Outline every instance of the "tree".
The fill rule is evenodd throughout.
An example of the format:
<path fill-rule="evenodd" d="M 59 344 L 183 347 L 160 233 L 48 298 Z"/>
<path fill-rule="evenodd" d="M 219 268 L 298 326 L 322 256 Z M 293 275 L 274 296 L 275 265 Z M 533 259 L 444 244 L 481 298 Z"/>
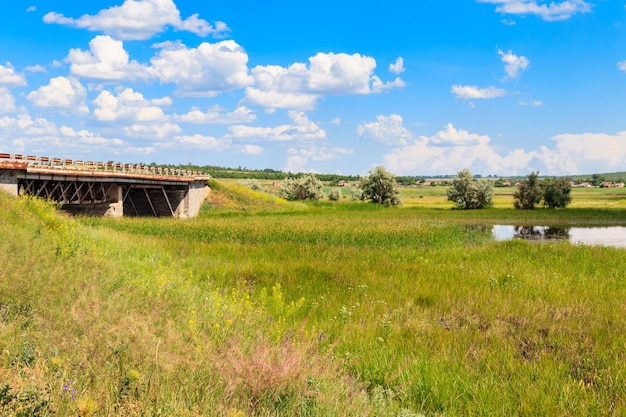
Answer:
<path fill-rule="evenodd" d="M 278 193 L 279 197 L 289 200 L 319 200 L 324 196 L 322 188 L 322 184 L 312 173 L 299 178 L 288 178 L 284 180 Z"/>
<path fill-rule="evenodd" d="M 454 202 L 455 206 L 460 209 L 480 209 L 493 206 L 493 190 L 491 182 L 487 181 L 478 181 L 474 177 L 469 169 L 464 169 L 459 171 L 456 178 L 452 181 L 452 185 L 447 191 L 447 200 Z"/>
<path fill-rule="evenodd" d="M 528 175 L 526 179 L 522 180 L 518 188 L 513 194 L 514 200 L 514 207 L 518 209 L 533 209 L 541 202 L 543 195 L 538 176 L 538 174 L 533 171 Z"/>
<path fill-rule="evenodd" d="M 554 178 L 550 180 L 546 180 L 542 185 L 543 193 L 543 204 L 551 209 L 556 208 L 564 208 L 571 202 L 572 198 L 570 194 L 571 190 L 571 184 L 564 178 Z"/>
<path fill-rule="evenodd" d="M 402 204 L 400 197 L 400 192 L 397 187 L 395 176 L 387 171 L 384 167 L 379 166 L 372 170 L 368 171 L 370 175 L 362 180 L 360 187 L 362 192 L 361 197 L 362 200 L 368 200 L 374 203 L 381 204 L 388 206 L 398 206 Z"/>

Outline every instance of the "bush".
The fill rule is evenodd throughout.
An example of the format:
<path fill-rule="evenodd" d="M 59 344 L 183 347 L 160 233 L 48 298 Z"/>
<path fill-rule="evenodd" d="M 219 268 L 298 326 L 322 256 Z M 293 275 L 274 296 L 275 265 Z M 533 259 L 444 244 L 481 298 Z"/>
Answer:
<path fill-rule="evenodd" d="M 284 180 L 278 193 L 279 197 L 289 200 L 319 200 L 324 196 L 322 188 L 322 184 L 312 173 L 299 178 L 288 178 Z"/>
<path fill-rule="evenodd" d="M 251 178 L 253 179 L 247 179 L 244 183 L 244 185 L 254 191 L 266 191 L 265 187 L 262 186 L 257 179 Z"/>
<path fill-rule="evenodd" d="M 452 185 L 447 191 L 447 200 L 454 202 L 455 206 L 460 209 L 481 209 L 493 206 L 493 188 L 491 183 L 486 181 L 480 181 L 476 180 L 468 168 L 458 172 L 457 177 L 452 181 Z"/>
<path fill-rule="evenodd" d="M 341 192 L 337 189 L 332 189 L 329 193 L 328 195 L 328 199 L 331 201 L 338 201 L 341 197 Z"/>
<path fill-rule="evenodd" d="M 514 207 L 518 209 L 533 209 L 542 201 L 542 193 L 541 186 L 539 182 L 538 173 L 532 172 L 520 183 L 518 188 L 513 195 L 514 199 Z"/>
<path fill-rule="evenodd" d="M 370 175 L 362 180 L 360 187 L 362 192 L 361 199 L 364 200 L 368 200 L 374 203 L 381 204 L 388 206 L 398 206 L 402 204 L 400 197 L 400 193 L 397 187 L 395 176 L 387 171 L 384 167 L 379 166 L 372 170 L 369 171 Z"/>
<path fill-rule="evenodd" d="M 542 184 L 544 205 L 552 209 L 555 208 L 564 208 L 571 202 L 572 198 L 570 194 L 571 190 L 571 184 L 564 178 L 555 178 L 551 180 L 547 180 Z"/>
<path fill-rule="evenodd" d="M 571 201 L 571 184 L 564 178 L 556 178 L 540 181 L 538 177 L 538 173 L 532 172 L 522 181 L 514 195 L 514 207 L 520 209 L 534 209 L 543 199 L 543 206 L 550 208 L 565 208 Z"/>

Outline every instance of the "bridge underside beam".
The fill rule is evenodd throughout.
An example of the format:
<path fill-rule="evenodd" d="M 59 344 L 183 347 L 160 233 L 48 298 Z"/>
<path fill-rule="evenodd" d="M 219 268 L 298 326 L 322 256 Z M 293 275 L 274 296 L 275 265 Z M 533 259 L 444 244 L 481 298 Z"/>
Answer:
<path fill-rule="evenodd" d="M 23 179 L 19 181 L 20 193 L 53 200 L 65 205 L 76 204 L 97 204 L 109 202 L 112 191 L 117 185 L 109 183 L 97 183 L 77 181 L 52 181 L 33 179 Z"/>
<path fill-rule="evenodd" d="M 123 195 L 124 216 L 142 216 L 165 217 L 179 217 L 184 206 L 184 202 L 187 196 L 187 189 L 180 187 L 135 184 L 125 187 Z"/>

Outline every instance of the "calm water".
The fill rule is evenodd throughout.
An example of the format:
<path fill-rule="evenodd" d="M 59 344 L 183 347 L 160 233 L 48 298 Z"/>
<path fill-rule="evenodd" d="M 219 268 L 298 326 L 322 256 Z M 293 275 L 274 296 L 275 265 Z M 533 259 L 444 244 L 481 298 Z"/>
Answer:
<path fill-rule="evenodd" d="M 516 238 L 541 242 L 544 241 L 567 240 L 575 244 L 579 243 L 589 245 L 600 245 L 616 247 L 626 247 L 626 226 L 574 226 L 570 227 L 562 226 L 523 226 L 501 225 L 494 225 L 492 229 L 492 233 L 495 239 L 499 241 L 514 239 Z"/>

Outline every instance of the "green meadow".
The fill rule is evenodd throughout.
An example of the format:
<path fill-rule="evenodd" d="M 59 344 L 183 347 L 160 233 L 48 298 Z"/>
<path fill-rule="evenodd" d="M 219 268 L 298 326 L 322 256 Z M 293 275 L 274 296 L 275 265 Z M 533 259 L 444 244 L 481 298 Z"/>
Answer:
<path fill-rule="evenodd" d="M 351 200 L 348 188 L 338 202 L 291 203 L 262 192 L 253 192 L 235 181 L 212 182 L 213 193 L 199 217 L 189 220 L 134 218 L 70 218 L 45 201 L 0 195 L 0 407 L 0 416 L 537 416 L 626 415 L 626 250 L 561 242 L 538 244 L 518 240 L 495 242 L 489 224 L 626 223 L 626 189 L 574 189 L 572 206 L 564 209 L 513 210 L 511 189 L 496 189 L 494 208 L 475 211 L 455 211 L 445 197 L 445 187 L 403 188 L 403 207 L 385 208 Z"/>

